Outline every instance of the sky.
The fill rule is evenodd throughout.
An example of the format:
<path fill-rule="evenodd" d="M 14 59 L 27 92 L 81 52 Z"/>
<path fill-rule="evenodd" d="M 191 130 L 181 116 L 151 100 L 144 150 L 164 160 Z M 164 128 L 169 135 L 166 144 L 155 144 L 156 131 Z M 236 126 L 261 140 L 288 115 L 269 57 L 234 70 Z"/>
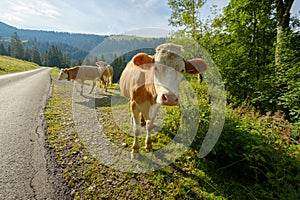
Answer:
<path fill-rule="evenodd" d="M 89 33 L 102 35 L 121 34 L 135 31 L 146 28 L 153 28 L 158 34 L 163 34 L 175 28 L 169 26 L 168 21 L 171 15 L 171 10 L 168 4 L 168 0 L 0 0 L 0 21 L 15 27 L 25 29 L 42 30 L 46 30 L 62 32 L 79 33 Z M 207 0 L 206 4 L 200 10 L 200 17 L 204 19 L 210 15 L 210 7 L 217 4 L 220 9 L 228 4 L 230 0 Z M 291 12 L 300 14 L 300 1 L 296 0 L 295 1 Z"/>

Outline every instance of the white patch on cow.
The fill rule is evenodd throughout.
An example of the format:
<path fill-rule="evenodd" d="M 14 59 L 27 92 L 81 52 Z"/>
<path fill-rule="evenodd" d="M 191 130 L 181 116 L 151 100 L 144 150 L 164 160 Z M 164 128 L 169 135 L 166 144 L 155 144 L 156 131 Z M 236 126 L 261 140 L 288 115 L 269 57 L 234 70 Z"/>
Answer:
<path fill-rule="evenodd" d="M 161 53 L 165 53 L 163 52 L 166 51 L 172 52 L 176 54 L 181 57 L 183 57 L 183 47 L 180 45 L 178 45 L 170 43 L 167 43 L 159 45 L 156 49 L 156 55 L 158 55 Z M 159 57 L 161 56 L 157 56 Z"/>
<path fill-rule="evenodd" d="M 164 95 L 175 98 L 175 96 L 179 99 L 179 86 L 182 80 L 182 75 L 171 67 L 168 67 L 164 65 L 156 64 L 155 63 L 154 72 L 154 84 L 157 95 L 157 100 L 156 102 L 160 104 L 165 104 L 164 101 Z"/>
<path fill-rule="evenodd" d="M 134 133 L 138 133 L 139 134 L 140 133 L 141 125 L 136 123 L 134 119 L 133 120 L 133 129 Z"/>
<path fill-rule="evenodd" d="M 169 99 L 171 104 L 177 104 L 175 100 L 177 100 L 179 104 L 179 85 L 182 80 L 182 76 L 181 73 L 185 72 L 185 64 L 183 58 L 183 50 L 182 46 L 168 43 L 167 44 L 163 44 L 157 47 L 155 57 L 155 64 L 153 69 L 154 71 L 154 83 L 157 94 L 157 103 L 161 104 L 165 104 Z"/>
<path fill-rule="evenodd" d="M 108 68 L 104 66 L 100 66 L 98 67 L 97 68 L 99 73 L 99 77 L 101 77 L 106 69 Z"/>

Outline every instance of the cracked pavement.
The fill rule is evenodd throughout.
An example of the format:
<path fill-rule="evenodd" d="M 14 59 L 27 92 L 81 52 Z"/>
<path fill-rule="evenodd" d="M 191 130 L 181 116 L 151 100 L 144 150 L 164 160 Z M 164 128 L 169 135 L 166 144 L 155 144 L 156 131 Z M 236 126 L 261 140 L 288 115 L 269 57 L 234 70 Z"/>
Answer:
<path fill-rule="evenodd" d="M 57 168 L 54 157 L 47 145 L 45 138 L 45 134 L 46 124 L 43 113 L 46 104 L 50 89 L 51 82 L 49 74 L 50 68 L 42 68 L 30 73 L 18 73 L 15 75 L 0 76 L 0 158 L 0 199 L 10 200 L 11 199 L 47 199 L 51 200 L 60 199 L 70 199 L 69 192 L 67 186 L 63 183 L 60 172 Z"/>

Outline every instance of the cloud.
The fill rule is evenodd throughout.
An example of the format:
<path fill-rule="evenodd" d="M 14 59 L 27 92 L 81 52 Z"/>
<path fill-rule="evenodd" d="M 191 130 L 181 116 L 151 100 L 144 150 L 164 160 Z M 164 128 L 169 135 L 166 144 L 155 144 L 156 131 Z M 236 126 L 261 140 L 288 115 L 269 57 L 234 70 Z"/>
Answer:
<path fill-rule="evenodd" d="M 40 0 L 32 0 L 28 2 L 20 0 L 15 0 L 14 3 L 9 2 L 9 6 L 7 7 L 6 8 L 7 12 L 5 13 L 7 17 L 9 15 L 14 16 L 18 18 L 25 18 L 37 17 L 37 16 L 54 18 L 60 16 L 59 10 L 54 6 L 44 1 Z"/>
<path fill-rule="evenodd" d="M 109 1 L 103 0 L 91 0 L 87 1 L 77 0 L 13 0 L 1 0 L 0 5 L 0 20 L 13 26 L 16 26 L 20 28 L 62 31 L 73 32 L 107 34 L 119 34 L 128 31 L 143 28 L 159 28 L 168 29 L 168 18 L 171 12 L 167 4 L 167 1 L 153 0 L 113 0 Z"/>
<path fill-rule="evenodd" d="M 85 1 L 79 0 L 0 0 L 0 21 L 19 28 L 73 32 L 87 33 L 108 34 L 119 34 L 134 30 L 146 28 L 157 28 L 170 30 L 172 28 L 168 26 L 168 20 L 171 14 L 171 10 L 167 0 L 109 0 L 89 0 Z M 210 14 L 210 6 L 217 4 L 219 8 L 227 5 L 230 0 L 210 0 L 200 9 L 201 18 L 204 19 L 208 18 Z M 293 13 L 299 13 L 299 2 L 294 2 Z"/>
<path fill-rule="evenodd" d="M 46 21 L 50 19 L 55 20 L 61 16 L 60 10 L 56 7 L 43 0 L 29 0 L 25 1 L 21 0 L 17 0 L 11 1 L 5 0 L 0 3 L 1 8 L 0 9 L 1 14 L 0 21 L 8 23 L 11 25 L 21 28 L 48 27 Z"/>

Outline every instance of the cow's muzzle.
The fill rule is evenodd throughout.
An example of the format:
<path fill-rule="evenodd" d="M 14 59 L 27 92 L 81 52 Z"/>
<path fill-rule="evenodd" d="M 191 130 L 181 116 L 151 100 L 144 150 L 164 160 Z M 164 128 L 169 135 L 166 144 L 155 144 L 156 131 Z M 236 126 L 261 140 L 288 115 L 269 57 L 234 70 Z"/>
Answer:
<path fill-rule="evenodd" d="M 179 97 L 176 95 L 172 93 L 167 93 L 169 94 L 163 94 L 162 97 L 162 101 L 163 105 L 165 105 L 174 106 L 179 104 Z"/>

